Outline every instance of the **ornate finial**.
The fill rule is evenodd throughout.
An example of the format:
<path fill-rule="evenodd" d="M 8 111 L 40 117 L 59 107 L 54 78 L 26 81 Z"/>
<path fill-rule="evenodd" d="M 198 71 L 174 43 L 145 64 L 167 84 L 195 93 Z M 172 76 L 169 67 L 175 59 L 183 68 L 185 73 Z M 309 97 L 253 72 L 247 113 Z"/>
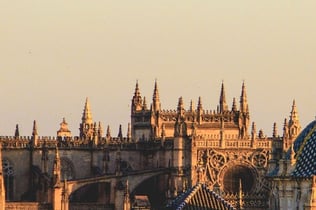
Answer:
<path fill-rule="evenodd" d="M 120 123 L 119 127 L 118 138 L 122 139 L 123 137 L 122 130 L 122 126 Z"/>
<path fill-rule="evenodd" d="M 17 139 L 20 135 L 19 132 L 19 128 L 18 124 L 16 124 L 15 135 L 14 135 Z"/>
<path fill-rule="evenodd" d="M 296 105 L 295 99 L 293 100 L 292 109 L 291 111 L 289 123 L 296 121 L 297 123 L 299 120 L 298 113 Z"/>
<path fill-rule="evenodd" d="M 277 126 L 276 122 L 274 122 L 273 127 L 273 136 L 274 138 L 277 137 Z"/>
<path fill-rule="evenodd" d="M 102 137 L 103 135 L 103 127 L 101 122 L 99 120 L 98 127 L 98 133 L 99 137 Z"/>
<path fill-rule="evenodd" d="M 136 80 L 136 83 L 134 95 L 136 96 L 140 96 L 139 85 L 138 80 Z"/>
<path fill-rule="evenodd" d="M 228 106 L 227 106 L 225 93 L 224 84 L 222 80 L 221 92 L 220 93 L 219 108 L 219 112 L 222 113 L 228 110 Z"/>
<path fill-rule="evenodd" d="M 194 112 L 194 104 L 192 99 L 190 102 L 190 111 L 193 112 Z"/>
<path fill-rule="evenodd" d="M 110 127 L 108 124 L 106 134 L 106 138 L 111 138 L 111 132 Z"/>
<path fill-rule="evenodd" d="M 38 135 L 37 124 L 35 119 L 33 122 L 33 130 L 32 135 L 34 136 Z"/>
<path fill-rule="evenodd" d="M 284 121 L 283 132 L 283 147 L 284 151 L 287 150 L 289 142 L 288 143 L 289 135 L 289 128 L 287 119 L 285 117 Z"/>
<path fill-rule="evenodd" d="M 251 133 L 252 135 L 252 139 L 255 139 L 256 135 L 256 125 L 254 121 L 252 124 L 252 129 Z"/>
<path fill-rule="evenodd" d="M 245 83 L 243 80 L 242 89 L 240 100 L 240 111 L 245 113 L 246 112 L 250 111 L 248 110 L 249 108 L 248 109 L 247 97 Z"/>
<path fill-rule="evenodd" d="M 159 94 L 157 82 L 157 78 L 155 81 L 154 89 L 153 98 L 153 110 L 155 111 L 159 111 L 161 107 L 159 106 L 161 106 L 160 103 Z"/>
<path fill-rule="evenodd" d="M 238 111 L 237 110 L 236 98 L 235 97 L 233 98 L 232 111 L 234 112 Z"/>
<path fill-rule="evenodd" d="M 197 109 L 200 110 L 204 109 L 202 107 L 202 100 L 200 96 L 198 100 L 198 105 Z"/>

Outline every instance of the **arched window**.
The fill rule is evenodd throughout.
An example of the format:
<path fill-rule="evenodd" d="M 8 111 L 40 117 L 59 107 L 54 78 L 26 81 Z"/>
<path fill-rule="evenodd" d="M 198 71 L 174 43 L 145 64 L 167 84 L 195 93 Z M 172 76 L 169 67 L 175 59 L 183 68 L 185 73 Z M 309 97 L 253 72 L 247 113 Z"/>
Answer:
<path fill-rule="evenodd" d="M 248 193 L 250 193 L 255 185 L 256 179 L 255 175 L 253 173 L 249 167 L 242 165 L 235 165 L 229 168 L 228 168 L 224 175 L 223 180 L 224 187 L 224 191 L 231 193 L 238 193 L 240 189 L 240 183 L 242 186 L 242 191 Z"/>
<path fill-rule="evenodd" d="M 5 192 L 5 196 L 6 200 L 12 200 L 13 198 L 14 180 L 14 170 L 12 164 L 7 159 L 3 159 L 2 162 L 3 172 L 4 178 Z"/>
<path fill-rule="evenodd" d="M 61 179 L 64 180 L 66 178 L 68 180 L 74 179 L 75 178 L 75 174 L 74 167 L 72 163 L 68 158 L 62 157 L 60 161 L 61 161 Z"/>

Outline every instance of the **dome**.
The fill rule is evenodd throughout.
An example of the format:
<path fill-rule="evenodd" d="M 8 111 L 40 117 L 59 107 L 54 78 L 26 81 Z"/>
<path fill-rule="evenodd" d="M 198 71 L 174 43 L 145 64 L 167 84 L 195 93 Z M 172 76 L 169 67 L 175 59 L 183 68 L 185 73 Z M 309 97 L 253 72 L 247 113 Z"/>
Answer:
<path fill-rule="evenodd" d="M 296 165 L 294 170 L 291 174 L 295 177 L 311 177 L 312 175 L 316 175 L 316 124 L 316 120 L 312 122 L 311 122 L 299 135 L 294 142 L 293 148 L 295 152 L 296 156 Z"/>

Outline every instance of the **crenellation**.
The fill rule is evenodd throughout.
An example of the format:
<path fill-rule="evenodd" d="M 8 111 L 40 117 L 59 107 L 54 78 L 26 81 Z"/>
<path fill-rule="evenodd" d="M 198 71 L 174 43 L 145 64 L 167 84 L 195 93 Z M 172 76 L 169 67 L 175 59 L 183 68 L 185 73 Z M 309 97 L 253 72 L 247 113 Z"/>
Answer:
<path fill-rule="evenodd" d="M 286 139 L 292 135 L 268 137 L 260 129 L 257 136 L 256 128 L 249 129 L 250 117 L 244 83 L 243 84 L 239 111 L 237 108 L 235 98 L 232 110 L 228 109 L 223 88 L 218 109 L 203 109 L 200 96 L 196 109 L 191 101 L 189 110 L 185 110 L 182 98 L 180 98 L 177 109 L 161 109 L 158 87 L 156 80 L 152 104 L 147 106 L 146 98 L 141 96 L 137 81 L 131 107 L 131 119 L 126 136 L 120 127 L 119 135 L 112 137 L 109 125 L 104 135 L 101 124 L 93 121 L 89 100 L 86 98 L 79 129 L 79 134 L 73 136 L 64 117 L 59 128 L 55 136 L 38 136 L 35 120 L 32 136 L 0 136 L 0 142 L 3 148 L 3 156 L 6 163 L 6 167 L 11 166 L 14 170 L 14 181 L 12 195 L 12 200 L 17 200 L 27 199 L 41 203 L 46 203 L 58 205 L 62 202 L 65 209 L 82 199 L 90 202 L 84 210 L 98 203 L 114 207 L 110 209 L 121 209 L 122 201 L 129 203 L 130 192 L 136 194 L 152 188 L 156 192 L 150 192 L 164 198 L 164 202 L 170 201 L 187 189 L 199 182 L 203 183 L 211 190 L 216 188 L 223 198 L 235 205 L 239 205 L 235 200 L 243 200 L 245 209 L 268 209 L 268 194 L 271 190 L 265 176 L 268 171 L 268 162 L 274 158 L 278 157 L 278 152 L 283 150 L 294 139 Z M 299 125 L 295 103 L 292 110 L 291 126 L 299 129 Z M 166 170 L 152 179 L 144 176 L 144 171 L 154 171 Z M 137 173 L 137 178 L 131 178 Z M 296 129 L 292 136 L 297 134 Z M 238 197 L 243 194 L 243 199 Z M 54 186 L 52 180 L 56 181 Z M 286 129 L 291 125 L 287 124 Z"/>

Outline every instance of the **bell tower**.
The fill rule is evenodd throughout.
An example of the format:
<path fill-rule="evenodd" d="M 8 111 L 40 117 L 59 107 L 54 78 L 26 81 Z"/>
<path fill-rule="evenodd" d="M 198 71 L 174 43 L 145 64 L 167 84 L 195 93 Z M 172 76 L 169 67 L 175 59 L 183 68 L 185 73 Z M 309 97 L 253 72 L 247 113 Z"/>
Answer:
<path fill-rule="evenodd" d="M 82 118 L 82 122 L 80 125 L 80 129 L 79 127 L 80 133 L 80 138 L 89 139 L 91 139 L 93 136 L 93 131 L 94 133 L 93 127 L 94 129 L 94 124 L 92 118 L 92 117 L 89 100 L 87 96 L 83 112 Z"/>

